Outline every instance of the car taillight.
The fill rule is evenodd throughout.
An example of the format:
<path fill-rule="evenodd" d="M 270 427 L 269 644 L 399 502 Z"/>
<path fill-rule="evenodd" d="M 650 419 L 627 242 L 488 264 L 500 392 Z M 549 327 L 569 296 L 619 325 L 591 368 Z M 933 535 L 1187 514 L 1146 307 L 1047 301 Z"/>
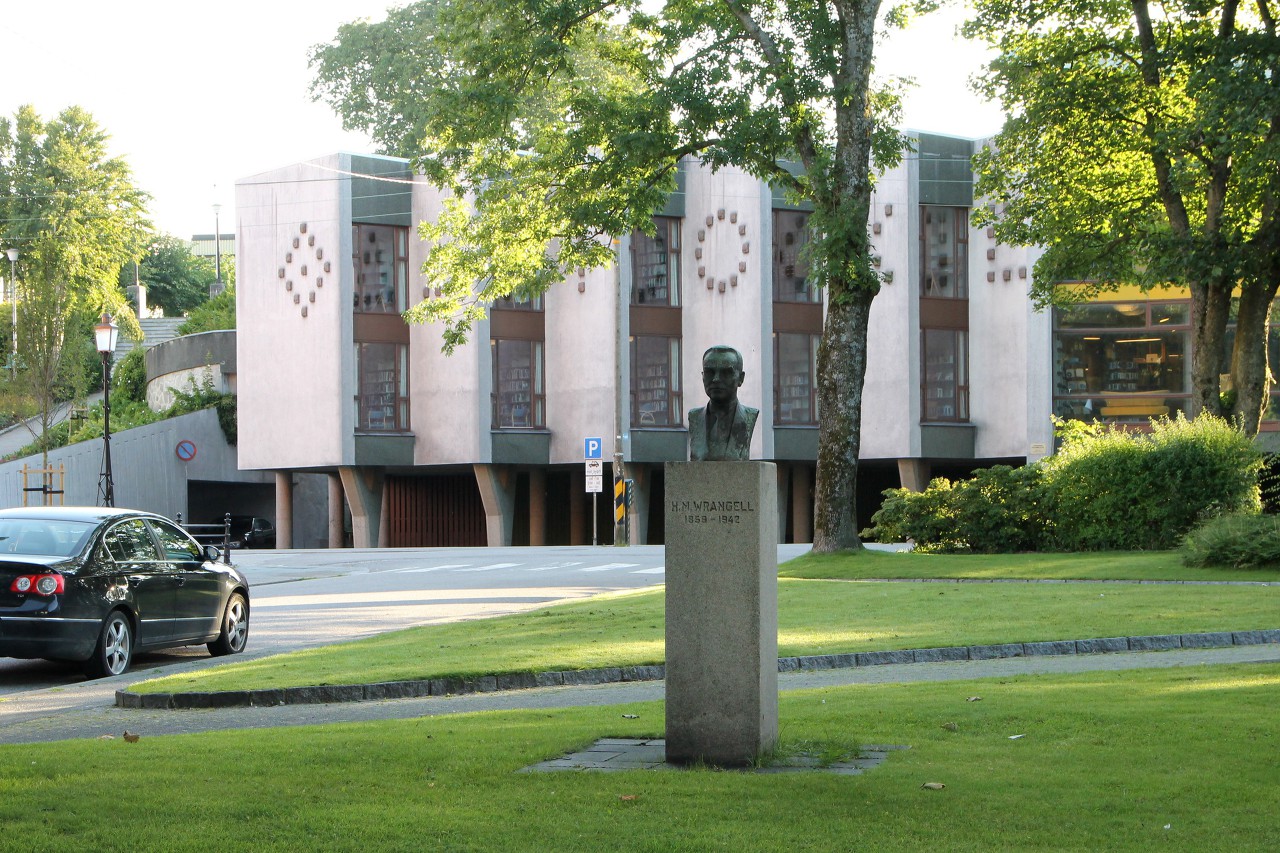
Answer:
<path fill-rule="evenodd" d="M 65 590 L 65 583 L 62 575 L 54 574 L 44 574 L 42 575 L 25 575 L 16 577 L 10 587 L 10 592 L 23 593 L 33 592 L 37 594 L 47 596 L 57 594 L 62 594 Z"/>

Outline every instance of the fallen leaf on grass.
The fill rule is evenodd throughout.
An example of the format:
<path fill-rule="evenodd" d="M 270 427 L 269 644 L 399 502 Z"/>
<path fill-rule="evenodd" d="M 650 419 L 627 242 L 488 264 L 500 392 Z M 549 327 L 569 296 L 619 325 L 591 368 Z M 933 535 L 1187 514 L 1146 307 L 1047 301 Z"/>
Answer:
<path fill-rule="evenodd" d="M 114 736 L 109 734 L 105 734 L 98 737 L 97 739 L 102 740 L 113 740 Z"/>
<path fill-rule="evenodd" d="M 136 743 L 139 739 L 140 735 L 132 733 L 126 730 L 123 734 L 123 737 L 126 742 L 132 743 Z"/>
<path fill-rule="evenodd" d="M 638 719 L 640 715 L 632 714 L 624 714 L 621 716 L 625 719 Z"/>
<path fill-rule="evenodd" d="M 626 802 L 635 801 L 638 799 L 638 795 L 632 794 L 627 795 L 620 795 L 619 800 Z"/>
<path fill-rule="evenodd" d="M 946 785 L 944 783 L 936 782 L 927 782 L 921 785 L 921 789 L 934 790 L 940 790 L 945 789 Z"/>
<path fill-rule="evenodd" d="M 1024 735 L 1026 734 L 1016 734 L 1018 735 L 1009 736 L 1009 738 L 1007 739 L 1013 740 L 1020 739 L 1026 736 Z"/>
<path fill-rule="evenodd" d="M 975 702 L 982 701 L 982 697 L 978 696 L 971 696 L 966 699 L 967 702 Z"/>
<path fill-rule="evenodd" d="M 942 724 L 941 728 L 949 731 L 954 732 L 958 730 L 958 724 L 954 722 L 949 722 Z"/>

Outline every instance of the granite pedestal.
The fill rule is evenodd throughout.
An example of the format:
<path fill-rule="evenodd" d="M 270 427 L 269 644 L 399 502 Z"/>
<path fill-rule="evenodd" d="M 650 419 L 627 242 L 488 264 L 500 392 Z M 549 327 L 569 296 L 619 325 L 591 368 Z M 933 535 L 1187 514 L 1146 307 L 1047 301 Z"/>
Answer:
<path fill-rule="evenodd" d="M 670 763 L 704 762 L 719 766 L 748 765 L 776 744 L 778 728 L 777 621 L 777 554 L 776 467 L 772 463 L 752 462 L 667 463 L 665 470 L 666 602 L 666 756 Z"/>

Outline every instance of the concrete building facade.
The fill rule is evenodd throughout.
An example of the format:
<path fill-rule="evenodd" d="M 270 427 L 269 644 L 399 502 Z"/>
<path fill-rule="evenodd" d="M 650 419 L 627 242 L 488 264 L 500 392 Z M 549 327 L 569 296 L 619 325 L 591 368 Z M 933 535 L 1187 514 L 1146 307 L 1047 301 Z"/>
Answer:
<path fill-rule="evenodd" d="M 622 235 L 614 241 L 619 263 L 608 269 L 577 270 L 533 303 L 500 302 L 452 355 L 443 354 L 441 328 L 407 325 L 399 314 L 428 295 L 419 272 L 427 249 L 414 230 L 440 210 L 441 193 L 394 158 L 339 154 L 247 177 L 237 183 L 239 465 L 277 475 L 277 518 L 290 514 L 292 475 L 304 472 L 328 475 L 331 543 L 340 544 L 345 505 L 355 546 L 590 543 L 594 522 L 604 542 L 612 535 L 612 494 L 594 502 L 584 489 L 584 438 L 603 438 L 606 479 L 619 458 L 633 484 L 630 535 L 633 542 L 661 541 L 662 462 L 687 458 L 686 411 L 703 403 L 700 354 L 713 344 L 729 344 L 744 354 L 746 380 L 739 397 L 760 410 L 751 457 L 778 462 L 780 531 L 784 541 L 810 541 L 818 417 L 814 383 L 824 296 L 805 275 L 808 211 L 744 172 L 683 163 L 678 190 L 655 216 L 655 235 Z M 864 523 L 884 487 L 923 485 L 933 473 L 956 473 L 999 462 L 1019 464 L 1052 451 L 1052 334 L 1051 313 L 1036 310 L 1027 294 L 1035 250 L 1006 246 L 970 229 L 973 140 L 920 134 L 913 154 L 878 180 L 869 227 L 884 285 L 873 306 L 862 428 L 860 515 Z"/>

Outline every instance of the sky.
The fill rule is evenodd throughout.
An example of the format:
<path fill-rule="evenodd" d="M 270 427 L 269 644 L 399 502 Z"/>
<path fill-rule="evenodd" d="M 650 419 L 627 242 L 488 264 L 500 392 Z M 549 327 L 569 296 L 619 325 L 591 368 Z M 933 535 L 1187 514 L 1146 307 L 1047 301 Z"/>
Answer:
<path fill-rule="evenodd" d="M 214 232 L 216 204 L 219 231 L 234 232 L 234 183 L 243 177 L 338 151 L 371 152 L 374 147 L 364 135 L 346 132 L 328 106 L 310 100 L 308 58 L 311 46 L 333 39 L 340 24 L 362 18 L 380 20 L 394 3 L 387 0 L 311 0 L 305 4 L 272 0 L 227 0 L 201 7 L 167 0 L 128 0 L 112 4 L 94 0 L 38 0 L 8 4 L 0 18 L 0 114 L 11 117 L 21 105 L 30 104 L 47 120 L 71 104 L 85 107 L 111 136 L 111 153 L 127 159 L 138 185 L 152 195 L 151 215 L 159 230 L 182 237 Z M 914 76 L 918 84 L 904 106 L 904 127 L 970 137 L 993 135 L 1001 124 L 999 109 L 968 91 L 967 78 L 982 65 L 986 52 L 953 34 L 960 17 L 954 12 L 926 18 L 876 46 L 877 74 Z"/>

